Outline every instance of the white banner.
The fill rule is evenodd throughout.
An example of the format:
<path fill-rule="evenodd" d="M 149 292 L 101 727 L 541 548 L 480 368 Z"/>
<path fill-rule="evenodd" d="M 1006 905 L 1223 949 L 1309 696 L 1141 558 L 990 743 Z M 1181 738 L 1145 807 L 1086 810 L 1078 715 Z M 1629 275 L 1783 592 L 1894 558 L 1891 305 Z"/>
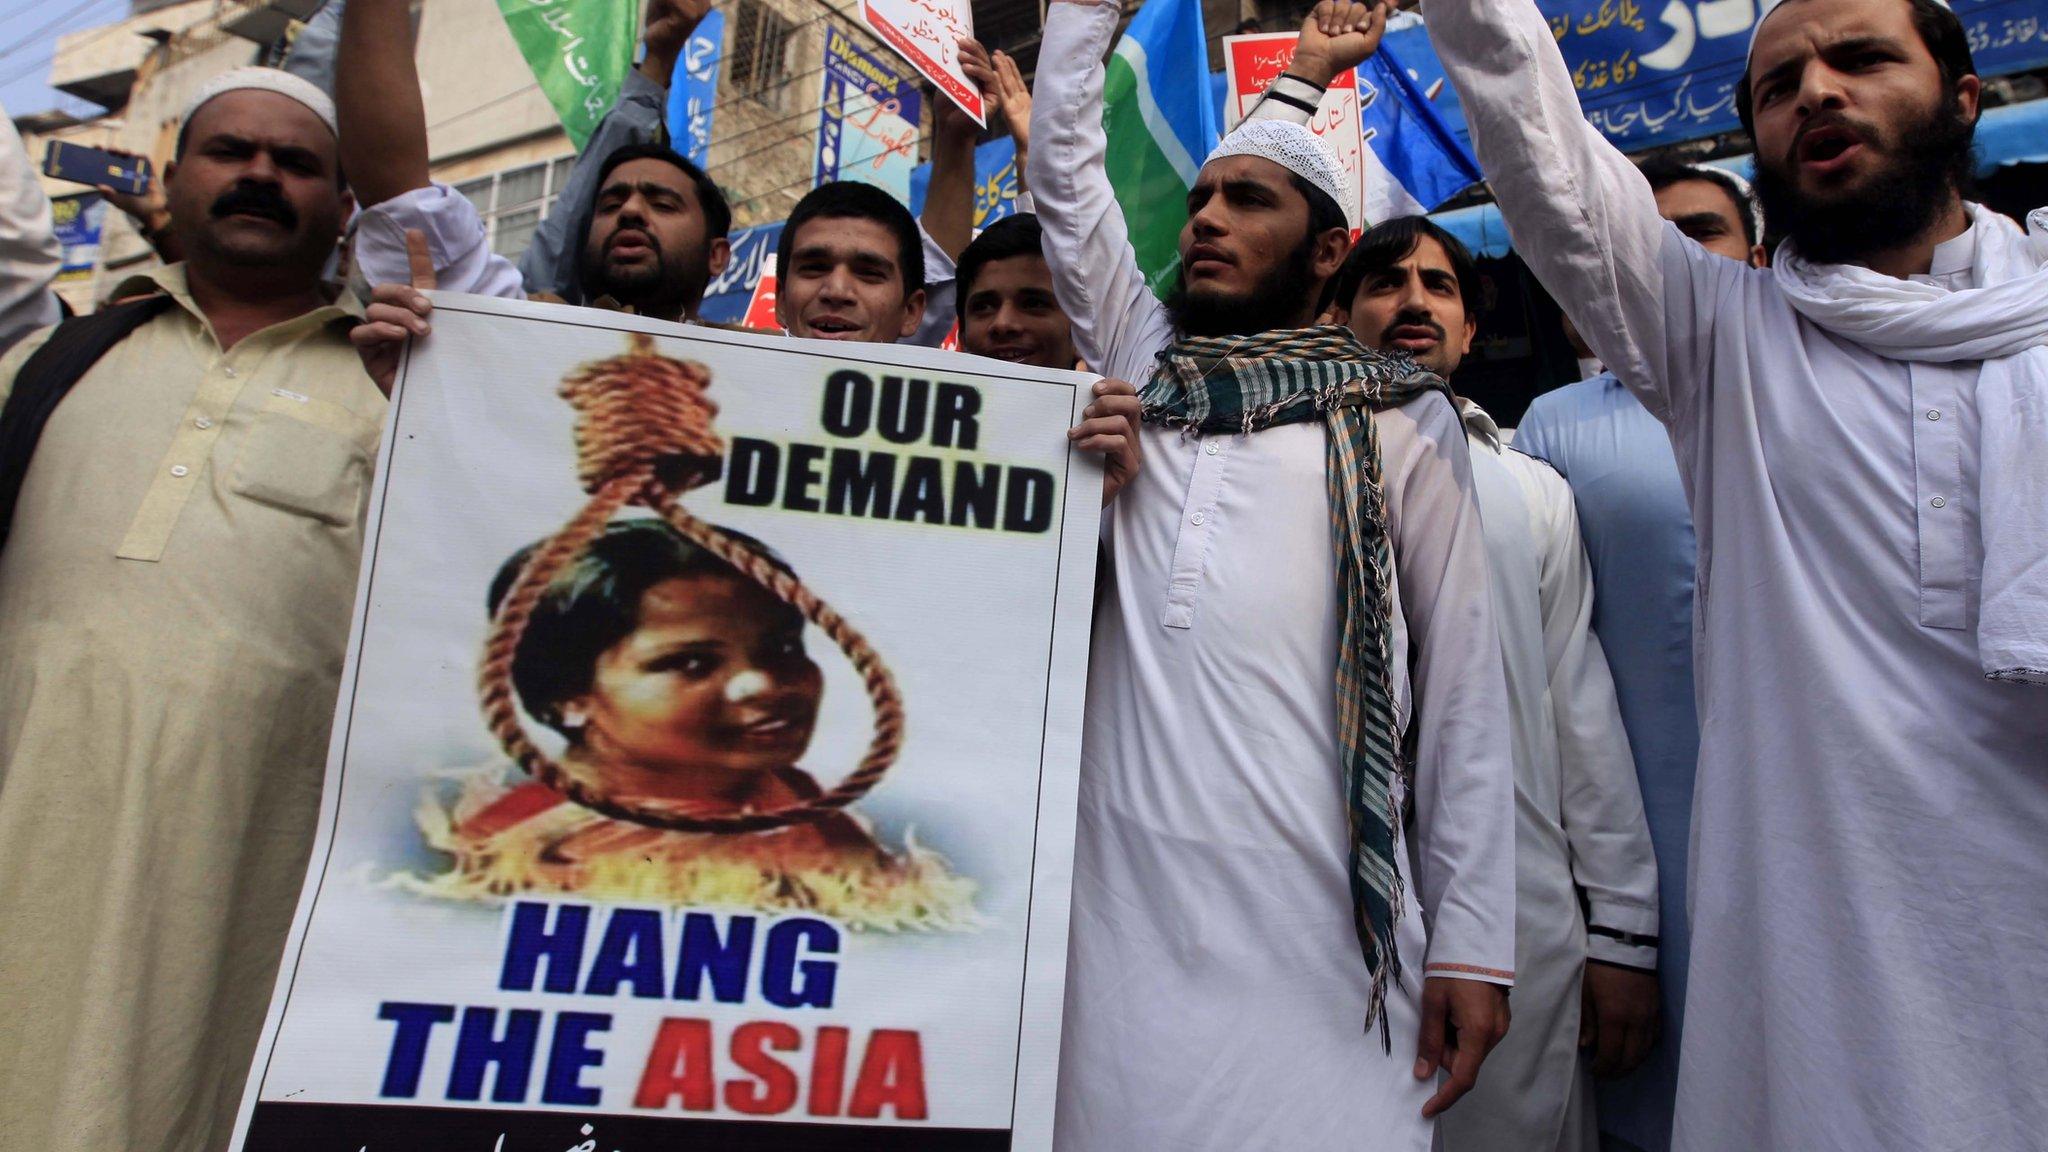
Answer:
<path fill-rule="evenodd" d="M 263 1152 L 651 1152 L 656 1149 L 1049 1150 L 1101 469 L 1067 443 L 1093 378 L 891 345 L 833 344 L 669 324 L 583 309 L 436 293 L 433 335 L 410 352 L 395 393 L 370 510 L 359 597 L 330 751 L 319 833 L 234 1145 Z"/>

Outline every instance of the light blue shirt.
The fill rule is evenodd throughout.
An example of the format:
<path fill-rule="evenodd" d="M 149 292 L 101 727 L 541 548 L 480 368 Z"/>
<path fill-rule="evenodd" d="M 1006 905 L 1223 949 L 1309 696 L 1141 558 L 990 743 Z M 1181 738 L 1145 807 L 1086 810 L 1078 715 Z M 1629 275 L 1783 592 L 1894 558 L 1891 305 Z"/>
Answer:
<path fill-rule="evenodd" d="M 1666 430 L 1610 372 L 1537 397 L 1516 431 L 1514 446 L 1553 465 L 1572 485 L 1596 589 L 1592 627 L 1606 651 L 1631 747 L 1657 862 L 1660 893 L 1660 983 L 1664 1036 L 1643 1066 L 1626 1078 L 1600 1085 L 1599 1127 L 1641 1148 L 1658 1151 L 1669 1148 L 1689 945 L 1685 892 L 1690 817 L 1699 740 L 1693 677 L 1693 616 L 1696 546 L 1689 508 Z"/>

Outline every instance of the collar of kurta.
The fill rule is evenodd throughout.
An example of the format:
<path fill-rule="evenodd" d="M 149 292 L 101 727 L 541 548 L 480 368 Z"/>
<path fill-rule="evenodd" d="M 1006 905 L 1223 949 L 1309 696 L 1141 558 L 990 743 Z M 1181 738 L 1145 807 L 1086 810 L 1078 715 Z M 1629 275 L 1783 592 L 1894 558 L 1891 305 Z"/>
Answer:
<path fill-rule="evenodd" d="M 115 302 L 161 292 L 170 295 L 186 312 L 203 321 L 204 317 L 192 297 L 184 262 L 160 266 L 135 273 L 120 282 L 108 299 Z M 349 327 L 365 318 L 365 306 L 353 291 L 345 287 L 330 284 L 322 286 L 331 302 L 307 314 L 322 322 L 345 322 Z"/>
<path fill-rule="evenodd" d="M 1504 444 L 1501 430 L 1494 418 L 1475 402 L 1463 396 L 1456 396 L 1455 403 L 1461 419 L 1468 434 L 1480 437 L 1498 454 Z"/>

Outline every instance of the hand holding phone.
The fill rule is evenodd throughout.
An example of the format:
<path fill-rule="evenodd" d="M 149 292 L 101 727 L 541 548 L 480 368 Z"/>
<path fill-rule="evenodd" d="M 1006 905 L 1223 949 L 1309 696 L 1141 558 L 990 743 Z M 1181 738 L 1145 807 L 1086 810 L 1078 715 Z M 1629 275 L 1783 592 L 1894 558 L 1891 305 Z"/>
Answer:
<path fill-rule="evenodd" d="M 149 189 L 153 181 L 152 166 L 147 158 L 52 140 L 48 145 L 43 165 L 43 173 L 58 179 L 96 187 L 104 186 L 130 196 L 139 196 Z"/>

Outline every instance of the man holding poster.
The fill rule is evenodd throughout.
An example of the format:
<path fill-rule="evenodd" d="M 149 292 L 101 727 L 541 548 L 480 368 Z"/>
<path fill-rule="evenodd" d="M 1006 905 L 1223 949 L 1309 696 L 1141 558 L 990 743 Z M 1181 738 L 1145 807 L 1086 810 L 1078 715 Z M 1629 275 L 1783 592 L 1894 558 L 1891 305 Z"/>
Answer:
<path fill-rule="evenodd" d="M 414 343 L 395 392 L 314 860 L 244 1108 L 240 1149 L 668 1147 L 901 1150 L 1048 1149 L 1065 942 L 1066 896 L 1099 505 L 1134 469 L 1133 397 L 1095 400 L 1091 378 L 896 347 L 812 344 L 537 304 L 439 295 L 432 338 Z"/>

